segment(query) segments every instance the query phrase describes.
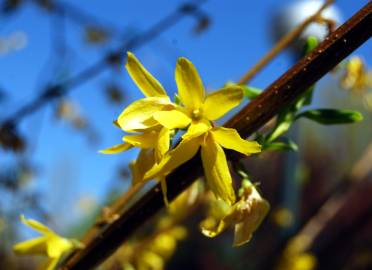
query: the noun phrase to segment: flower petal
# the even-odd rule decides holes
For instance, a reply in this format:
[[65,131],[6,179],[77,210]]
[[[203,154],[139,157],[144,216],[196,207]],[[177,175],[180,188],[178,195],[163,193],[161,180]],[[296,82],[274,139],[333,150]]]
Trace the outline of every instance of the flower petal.
[[132,103],[122,112],[118,118],[117,122],[124,131],[132,132],[139,130],[147,129],[154,126],[158,124],[157,122],[152,119],[155,112],[160,111],[164,109],[171,109],[175,106],[171,102],[168,97],[148,97],[136,101]]
[[190,125],[185,134],[183,134],[182,139],[187,140],[189,140],[197,137],[205,133],[212,128],[210,124],[208,122],[204,122],[200,121],[199,122],[193,123]]
[[238,133],[235,129],[219,127],[212,130],[211,131],[216,142],[225,148],[234,150],[239,152],[245,155],[248,155],[261,152],[261,145],[255,141],[249,141],[242,139]]
[[169,149],[170,145],[170,130],[167,128],[162,128],[159,133],[158,136],[158,137],[155,150],[155,159],[158,164]]
[[269,203],[263,199],[258,201],[254,201],[251,206],[251,210],[252,209],[247,217],[245,216],[243,221],[235,225],[234,241],[233,246],[240,246],[247,242],[251,240],[252,235],[257,229],[260,225],[266,216],[270,208]]
[[201,155],[203,163],[204,171],[208,185],[213,192],[217,198],[219,198],[223,200],[230,205],[235,202],[235,195],[234,190],[232,186],[232,180],[228,166],[225,154],[223,150],[214,140],[212,136],[209,133],[207,137],[201,148]]
[[185,58],[180,58],[178,59],[176,67],[175,76],[176,81],[180,98],[182,102],[188,109],[192,110],[200,108],[204,100],[205,93],[203,84],[199,75],[197,71],[192,62]]
[[216,220],[209,218],[208,218],[204,220],[200,227],[201,229],[202,234],[208,237],[212,238],[217,236],[227,229],[230,224],[225,223],[225,221],[223,220],[216,221]]
[[46,236],[41,236],[43,237],[39,237],[25,241],[24,241],[13,246],[13,251],[18,255],[23,255],[27,254],[32,255],[46,255]]
[[167,174],[184,163],[192,158],[197,152],[199,148],[201,142],[200,138],[196,138],[191,140],[182,140],[179,145],[167,154],[164,157],[160,163],[155,165],[152,169],[145,174],[145,179],[153,179],[159,176],[163,176]]
[[166,207],[169,207],[169,203],[167,195],[167,186],[166,179],[163,175],[163,177],[160,177],[159,181],[161,185],[161,188],[163,196],[164,203]]
[[207,96],[203,105],[203,113],[206,118],[212,121],[217,119],[223,116],[229,111],[240,104],[244,96],[243,89],[239,86],[229,86],[219,90],[208,95]]
[[123,137],[123,141],[130,144],[130,145],[144,149],[149,148],[155,148],[157,144],[158,136],[159,131],[153,130],[151,131],[142,133],[142,134],[131,135],[127,135]]
[[131,167],[132,175],[132,185],[134,185],[138,183],[143,181],[145,173],[151,169],[154,165],[155,164],[154,153],[154,149],[141,149],[135,162],[131,164],[130,169]]
[[122,152],[123,152],[132,148],[132,145],[128,143],[124,143],[122,144],[118,144],[106,149],[98,151],[101,153],[104,154],[116,154]]
[[146,70],[135,56],[131,52],[127,52],[127,59],[126,68],[131,77],[136,84],[145,96],[149,97],[162,96],[168,96],[165,90],[159,82]]
[[157,121],[163,126],[169,129],[183,128],[189,125],[191,121],[191,119],[185,114],[177,110],[172,110],[168,111],[160,111],[156,112],[153,116],[156,121]]
[[32,228],[40,233],[45,235],[46,234],[54,233],[53,231],[43,224],[35,220],[31,219],[26,219],[23,214],[22,216],[21,214],[20,218],[21,222],[26,225]]
[[73,249],[75,247],[74,246],[71,241],[56,234],[55,234],[47,238],[47,253],[48,257],[53,258],[60,258],[64,253],[69,251]]

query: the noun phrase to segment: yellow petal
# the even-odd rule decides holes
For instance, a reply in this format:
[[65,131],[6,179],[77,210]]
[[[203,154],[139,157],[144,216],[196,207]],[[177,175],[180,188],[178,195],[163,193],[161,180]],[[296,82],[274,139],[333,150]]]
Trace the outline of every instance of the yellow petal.
[[170,111],[159,111],[155,113],[153,117],[157,121],[163,126],[169,129],[183,128],[189,125],[191,121],[191,119],[185,114],[177,110],[172,110]]
[[136,101],[130,104],[120,115],[117,120],[117,122],[124,131],[133,132],[133,131],[147,129],[154,126],[158,124],[157,122],[152,119],[155,112],[160,111],[164,109],[171,109],[175,107],[170,101],[168,97],[148,97]]
[[24,241],[13,246],[13,251],[18,255],[23,255],[27,254],[32,255],[46,255],[46,236],[42,236],[42,237],[35,238],[30,240]]
[[167,154],[164,157],[160,163],[155,165],[150,171],[145,174],[145,179],[153,179],[157,177],[166,175],[173,170],[192,158],[197,152],[199,148],[201,141],[199,137],[194,139],[185,141],[186,140],[182,140],[179,145]]
[[47,239],[47,253],[48,257],[53,258],[59,258],[65,253],[73,249],[74,247],[71,241],[56,234],[51,236]]
[[[263,199],[258,201],[254,201],[251,206],[251,210],[252,209],[247,217],[245,217],[243,221],[235,225],[234,242],[233,246],[240,246],[246,243],[251,239],[252,235],[257,229],[260,225],[266,216],[270,208],[269,203]],[[258,191],[253,191],[256,192]]]
[[[227,229],[229,225],[230,224],[225,223],[224,220],[220,220],[217,224],[218,225],[212,224],[215,225],[210,227],[208,226],[209,224],[207,223],[211,222],[208,218],[202,222],[200,227],[201,229],[202,234],[203,234],[208,237],[212,238],[217,236]],[[213,223],[217,221],[213,220]]]
[[210,188],[213,192],[217,198],[219,198],[223,200],[230,205],[235,202],[235,195],[234,190],[232,186],[232,180],[228,166],[225,154],[222,148],[214,141],[212,136],[208,135],[204,143],[201,148],[201,154],[206,180]]
[[184,58],[179,58],[177,62],[175,76],[176,81],[180,98],[182,102],[188,109],[192,110],[200,108],[204,100],[205,91],[204,90],[203,84],[199,75],[196,69],[192,63],[188,59]]
[[133,145],[126,143],[122,143],[124,144],[118,144],[106,149],[98,151],[101,153],[104,154],[115,154],[126,151],[127,150],[133,147],[131,146]]
[[143,181],[145,173],[153,167],[155,163],[154,156],[154,150],[152,149],[141,149],[138,156],[136,160],[131,167],[132,175],[132,185],[134,185],[142,181]]
[[158,136],[157,143],[156,141],[155,155],[155,159],[158,164],[169,149],[170,145],[170,130],[166,128],[162,128],[159,133]]
[[167,196],[167,186],[166,179],[165,177],[161,177],[160,180],[161,187],[163,196],[164,204],[165,202],[166,207],[169,207],[169,202]]
[[218,91],[212,93],[207,96],[203,105],[203,113],[206,118],[212,121],[217,119],[221,117],[234,108],[240,104],[244,96],[243,89],[239,86],[229,86]]
[[210,124],[208,122],[200,121],[198,122],[192,123],[187,130],[187,131],[182,137],[182,139],[187,140],[189,140],[197,137],[200,136],[205,133],[212,128]]
[[167,94],[165,90],[159,82],[146,70],[135,56],[131,52],[127,52],[127,59],[126,68],[131,77],[139,88],[143,93],[146,97],[162,96],[166,96]]
[[143,149],[150,148],[155,148],[157,144],[158,136],[158,132],[160,131],[153,130],[149,132],[145,132],[141,134],[133,135],[128,135],[123,137],[123,141],[132,145]]
[[40,233],[46,235],[44,234],[54,233],[53,231],[46,226],[39,222],[35,220],[31,219],[27,219],[23,216],[25,215],[21,215],[20,218],[21,222],[26,225],[32,228]]
[[219,127],[212,130],[211,131],[216,142],[225,148],[234,150],[246,155],[249,155],[255,153],[259,153],[261,150],[261,145],[255,141],[249,141],[242,139],[238,133],[235,129]]
[[223,219],[229,214],[230,210],[231,212],[232,207],[222,200],[212,200],[209,205],[208,214],[207,218],[202,221],[200,225],[201,231],[204,235],[211,238],[216,236],[223,232],[226,228],[227,229],[230,224]]

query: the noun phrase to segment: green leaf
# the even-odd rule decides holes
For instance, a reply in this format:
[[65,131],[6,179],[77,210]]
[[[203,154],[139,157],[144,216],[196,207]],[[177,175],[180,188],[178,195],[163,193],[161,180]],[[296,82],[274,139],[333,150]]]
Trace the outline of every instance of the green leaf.
[[304,47],[304,54],[307,54],[313,50],[317,47],[319,43],[318,39],[314,36],[309,36],[307,39],[307,40]]
[[271,142],[265,145],[263,145],[263,150],[266,151],[298,151],[298,145],[294,142],[291,140],[287,138],[284,138],[282,139],[286,141],[277,141]]
[[296,102],[294,106],[294,110],[297,112],[298,111],[303,107],[307,105],[310,105],[312,101],[313,94],[315,86],[313,85],[306,90],[304,94],[300,96],[300,97]]
[[261,89],[249,86],[247,86],[243,85],[242,88],[243,86],[244,96],[246,96],[248,99],[252,100],[256,98],[256,97],[262,93],[262,91]]
[[268,142],[272,142],[282,135],[288,131],[295,119],[294,118],[294,111],[288,109],[284,111],[280,113],[279,113],[276,121],[276,125],[273,129],[267,136],[265,140],[268,144]]
[[363,117],[361,113],[356,111],[348,110],[326,109],[317,109],[313,110],[309,110],[301,113],[296,116],[296,120],[302,117],[304,117],[324,125],[343,124],[358,122],[363,120]]

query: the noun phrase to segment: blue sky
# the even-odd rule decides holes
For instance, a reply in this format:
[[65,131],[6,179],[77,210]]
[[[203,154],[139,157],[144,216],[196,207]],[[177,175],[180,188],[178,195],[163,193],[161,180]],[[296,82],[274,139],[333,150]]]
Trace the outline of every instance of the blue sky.
[[[98,155],[97,150],[119,143],[122,133],[112,126],[112,122],[125,106],[110,105],[102,93],[102,85],[113,77],[125,87],[128,97],[126,103],[133,101],[142,95],[131,81],[122,65],[121,69],[114,73],[107,72],[75,89],[68,97],[80,104],[82,113],[86,115],[100,136],[100,140],[95,144],[88,143],[85,137],[72,129],[66,124],[55,120],[53,113],[53,106],[49,105],[20,122],[20,130],[30,141],[30,148],[26,153],[38,168],[38,174],[31,188],[41,189],[47,195],[44,201],[50,211],[61,213],[66,219],[70,214],[69,208],[80,199],[78,197],[89,195],[99,199],[115,179],[117,166],[135,157],[135,152],[114,156]],[[159,37],[134,52],[142,62],[163,84],[170,93],[175,91],[174,68],[177,57],[184,56],[188,58],[196,65],[208,89],[216,89],[228,81],[236,80],[269,50],[272,45],[271,30],[273,13],[287,5],[296,1],[283,0],[249,1],[244,0],[228,1],[209,0],[201,7],[211,18],[211,26],[201,35],[193,34],[192,29],[195,25],[195,18],[186,17]],[[39,90],[40,82],[49,77],[53,71],[49,66],[45,68],[45,63],[50,57],[50,19],[46,12],[27,4],[18,14],[8,17],[0,16],[0,38],[4,38],[19,30],[27,35],[27,47],[0,56],[0,86],[6,89],[9,97],[6,103],[0,103],[1,109],[0,120],[11,114],[17,107],[30,101]],[[128,29],[145,30],[178,7],[183,1],[139,1],[90,0],[88,6],[86,1],[65,1],[120,29]],[[73,49],[69,60],[70,74],[74,74],[96,60],[110,45],[100,49],[82,42],[82,29],[75,24],[67,21],[66,25],[68,45]],[[279,57],[252,81],[252,85],[264,88],[288,68],[293,61],[287,51]],[[345,20],[369,1],[363,0],[338,0],[337,5]],[[357,51],[367,59],[371,59],[371,44],[366,44]],[[13,159],[11,154],[0,150],[0,167]],[[125,51],[121,62],[125,62]]]

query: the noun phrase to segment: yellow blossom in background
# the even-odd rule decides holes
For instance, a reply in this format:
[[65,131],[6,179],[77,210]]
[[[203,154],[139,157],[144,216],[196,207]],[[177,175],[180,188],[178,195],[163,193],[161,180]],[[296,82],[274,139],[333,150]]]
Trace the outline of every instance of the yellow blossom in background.
[[316,269],[317,260],[315,256],[310,253],[304,253],[306,252],[302,253],[294,254],[293,255],[282,258],[278,265],[276,269],[279,270],[312,270]]
[[253,184],[246,180],[243,180],[242,193],[239,201],[237,201],[234,205],[230,206],[221,201],[215,201],[212,205],[208,217],[201,222],[201,229],[203,234],[208,237],[215,237],[231,226],[234,226],[234,246],[240,246],[250,241],[252,235],[258,228],[269,211],[269,205],[267,201],[261,197]]
[[68,253],[78,248],[83,248],[83,245],[79,242],[77,240],[64,238],[60,236],[50,229],[44,225],[37,221],[32,219],[27,219],[22,215],[20,218],[23,223],[28,226],[40,233],[42,236],[13,245],[13,251],[18,255],[43,255],[49,257],[49,258],[45,264],[43,264],[42,269],[50,270],[54,269],[61,258]]
[[279,270],[312,270],[316,269],[317,262],[317,258],[311,253],[307,251],[311,244],[312,239],[307,236],[308,235],[303,234],[299,234],[290,239],[281,256],[278,265],[276,269]]
[[200,181],[196,180],[194,183],[179,195],[171,202],[168,208],[168,211],[171,216],[173,220],[181,220],[185,218],[189,213],[192,207],[196,205],[199,199],[199,198],[203,193],[203,187]]
[[276,208],[273,212],[271,217],[273,221],[276,225],[284,228],[288,228],[292,226],[294,223],[294,217],[293,213],[290,209],[282,207]]
[[360,57],[355,56],[350,59],[346,64],[345,73],[341,80],[341,86],[346,89],[352,90],[354,92],[359,94],[364,92],[368,89],[372,88],[372,72],[368,71],[363,61]]

